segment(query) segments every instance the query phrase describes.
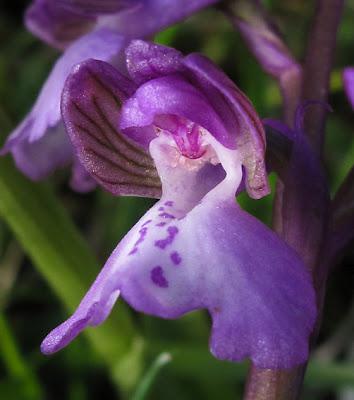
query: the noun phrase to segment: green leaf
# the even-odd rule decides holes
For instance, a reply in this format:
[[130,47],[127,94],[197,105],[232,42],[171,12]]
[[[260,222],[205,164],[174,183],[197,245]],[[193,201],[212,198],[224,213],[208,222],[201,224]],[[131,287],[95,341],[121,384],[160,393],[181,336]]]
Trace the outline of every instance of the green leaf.
[[154,41],[157,43],[167,46],[171,46],[180,29],[181,29],[179,25],[178,24],[173,26],[172,26],[161,32],[156,35]]
[[38,400],[44,398],[41,387],[34,372],[32,371],[30,367],[23,358],[19,351],[15,340],[4,314],[0,312],[0,356],[5,366],[10,379],[17,384],[12,383],[11,386],[18,390],[18,394],[15,398],[21,398],[29,400]]
[[[11,228],[38,270],[47,281],[50,286],[69,312],[74,311],[99,270],[97,262],[90,249],[70,219],[66,210],[57,200],[53,193],[46,185],[31,182],[22,175],[14,166],[9,157],[0,158],[0,215]],[[114,380],[118,382],[123,389],[127,390],[134,385],[139,375],[141,346],[141,340],[137,339],[129,314],[124,305],[121,303],[102,326],[93,329],[89,329],[86,333],[95,349],[102,357],[109,367]],[[130,356],[134,359],[134,369],[125,372],[121,370],[120,365],[128,363]]]

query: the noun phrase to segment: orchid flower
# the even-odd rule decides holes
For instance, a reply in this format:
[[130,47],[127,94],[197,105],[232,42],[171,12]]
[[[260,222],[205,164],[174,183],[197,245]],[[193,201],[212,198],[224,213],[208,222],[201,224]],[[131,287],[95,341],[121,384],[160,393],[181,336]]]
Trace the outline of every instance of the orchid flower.
[[74,65],[88,58],[94,58],[118,65],[123,50],[129,38],[149,36],[184,18],[203,7],[216,2],[216,0],[99,0],[95,1],[73,0],[34,0],[28,9],[25,18],[27,29],[46,42],[65,51],[56,63],[42,89],[31,111],[11,134],[0,154],[11,152],[19,169],[34,181],[44,178],[57,168],[69,164],[73,164],[72,187],[78,191],[88,191],[95,185],[73,154],[72,148],[63,127],[60,110],[60,100],[64,83]]
[[315,296],[309,273],[297,253],[267,227],[241,209],[235,200],[235,194],[243,177],[250,196],[257,199],[269,193],[264,161],[265,139],[263,127],[250,101],[212,62],[198,54],[183,55],[176,50],[134,39],[126,49],[125,68],[118,69],[102,61],[88,60],[76,66],[65,84],[62,101],[63,119],[79,160],[96,181],[115,195],[134,195],[160,198],[158,202],[144,215],[117,246],[74,314],[46,337],[41,347],[43,353],[50,354],[66,346],[86,327],[98,325],[106,319],[118,297],[122,297],[136,310],[164,318],[177,318],[192,310],[207,309],[212,319],[210,347],[213,356],[223,360],[238,361],[250,356],[255,365],[265,368],[290,368],[305,361],[308,356],[308,341],[316,316]]
[[348,67],[344,69],[343,73],[343,77],[344,89],[351,106],[354,110],[354,67]]
[[216,2],[218,0],[89,0],[34,0],[27,10],[25,18],[26,26],[31,32],[50,45],[62,50],[86,33],[97,30],[103,27],[109,28],[126,37],[131,38],[149,36],[183,19],[204,7]]

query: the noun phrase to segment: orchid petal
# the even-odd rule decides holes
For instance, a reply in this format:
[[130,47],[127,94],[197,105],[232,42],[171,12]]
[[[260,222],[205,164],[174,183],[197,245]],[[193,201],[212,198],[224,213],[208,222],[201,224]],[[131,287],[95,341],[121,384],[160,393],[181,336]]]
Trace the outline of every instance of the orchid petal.
[[[19,169],[26,175],[35,179],[40,179],[47,175],[54,169],[72,160],[73,152],[62,125],[60,107],[61,93],[66,79],[73,65],[84,59],[94,56],[95,58],[114,62],[118,59],[119,54],[125,43],[125,39],[120,35],[108,30],[100,30],[85,36],[73,44],[56,63],[45,84],[33,108],[20,125],[10,135],[1,153],[12,152]],[[59,154],[55,154],[54,144]]]
[[81,193],[86,193],[94,190],[97,185],[96,182],[87,171],[77,158],[75,158],[72,168],[72,173],[70,181],[70,187],[75,191]]
[[202,8],[217,2],[218,0],[104,0],[97,1],[93,0],[88,1],[82,0],[34,0],[27,10],[25,19],[28,29],[42,40],[59,49],[64,49],[83,34],[95,29],[108,28],[130,38],[144,37],[152,35],[185,18]]
[[[179,74],[176,74],[151,80],[140,86],[136,91],[123,105],[121,115],[120,125],[122,129],[133,127],[142,127],[152,125],[156,115],[171,114],[178,115],[194,122],[203,127],[218,138],[229,135],[228,134],[219,116],[210,105],[208,99],[199,91]],[[145,101],[148,97],[149,101]]]
[[140,0],[81,0],[56,0],[57,4],[64,9],[70,10],[71,12],[76,13],[83,15],[92,16],[96,17],[103,14],[114,14],[126,9],[130,10],[138,5],[143,2]]
[[106,63],[94,60],[89,60],[78,65],[68,79],[63,93],[62,110],[67,131],[77,152],[77,157],[94,179],[114,195],[134,195],[150,197],[159,197],[161,192],[159,179],[151,157],[136,143],[121,133],[118,126],[121,103],[134,90],[135,86],[114,68]]
[[129,74],[135,83],[140,84],[144,83],[152,79],[171,74],[177,73],[181,71],[181,62],[183,57],[181,53],[175,49],[163,46],[153,43],[146,42],[141,40],[132,40],[125,52],[126,53],[127,67]]
[[[70,164],[72,156],[72,147],[66,133],[62,123],[59,123],[53,127],[47,127],[46,135],[32,142],[28,140],[24,140],[22,135],[15,136],[10,136],[3,149],[1,149],[0,155],[6,154],[7,152],[11,151],[17,167],[33,180],[39,180],[45,177],[52,172],[55,168],[64,166]],[[32,129],[33,119],[28,118],[19,126],[18,131],[27,132]]]
[[[197,54],[191,54],[185,58],[183,63],[192,73],[195,81],[199,86],[220,116],[223,116],[223,120],[228,132],[235,133],[235,141],[237,147],[243,155],[243,161],[246,171],[246,188],[250,196],[257,199],[269,194],[270,190],[268,184],[266,167],[264,162],[265,146],[265,133],[262,124],[257,115],[251,103],[248,99],[223,72],[204,56]],[[230,146],[230,136],[226,138],[224,144]]]
[[75,338],[79,334],[81,330],[88,326],[94,326],[99,324],[106,318],[119,295],[119,291],[111,288],[110,278],[103,270],[91,288],[82,301],[79,306],[77,312],[69,319],[52,331],[50,335],[44,340],[41,346],[41,351],[45,354],[50,354],[63,348]]
[[81,36],[87,33],[93,28],[95,21],[96,20],[87,16],[74,13],[69,10],[62,7],[60,1],[36,0],[26,9],[25,20],[26,26],[28,30],[45,42],[61,50],[65,49],[68,45]]
[[110,16],[100,17],[98,24],[101,26],[108,26],[120,33],[130,38],[147,37],[154,34],[183,19],[205,7],[218,2],[220,0],[144,0],[131,10],[129,9]]

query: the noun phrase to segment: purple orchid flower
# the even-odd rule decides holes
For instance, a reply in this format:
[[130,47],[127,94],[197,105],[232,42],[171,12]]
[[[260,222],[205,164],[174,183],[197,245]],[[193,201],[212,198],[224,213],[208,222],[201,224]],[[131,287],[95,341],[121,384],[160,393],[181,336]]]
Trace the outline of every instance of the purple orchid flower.
[[89,0],[34,0],[26,12],[25,20],[27,28],[34,34],[47,43],[59,49],[64,49],[84,34],[104,27],[109,28],[129,38],[133,38],[149,36],[183,19],[204,7],[217,2],[219,0]]
[[344,89],[352,108],[354,109],[354,67],[348,67],[344,69],[343,73],[343,77]]
[[[25,15],[25,23],[28,30],[45,42],[52,46],[61,50],[65,50],[72,42],[78,39],[85,34],[95,29],[101,17],[108,13],[117,13],[126,7],[129,9],[127,2],[106,0],[100,1],[71,1],[61,0],[57,1],[47,0],[35,0],[27,9]],[[133,6],[133,1],[130,5]]]
[[[112,31],[102,28],[99,32],[86,35],[74,43],[56,63],[41,91],[41,92],[31,111],[8,138],[0,154],[12,153],[17,166],[25,175],[34,180],[42,179],[51,173],[54,169],[73,163],[73,175],[71,183],[74,189],[78,191],[84,191],[96,185],[93,180],[88,178],[88,173],[80,173],[82,168],[75,158],[71,144],[66,133],[61,119],[60,106],[61,93],[66,79],[74,65],[86,58],[94,56],[99,59],[117,63],[119,53],[126,42],[124,38]],[[77,179],[80,175],[82,179]]]
[[235,201],[235,193],[244,175],[247,190],[251,197],[260,198],[269,192],[264,162],[265,142],[263,127],[251,103],[219,69],[203,56],[194,53],[185,57],[175,50],[141,41],[132,41],[126,51],[126,74],[102,61],[89,60],[76,66],[65,85],[62,101],[63,118],[78,158],[92,176],[105,188],[115,194],[162,197],[138,222],[118,245],[74,314],[45,338],[41,347],[43,353],[50,354],[64,347],[88,326],[98,325],[105,320],[120,294],[135,310],[165,318],[176,318],[196,309],[207,309],[212,318],[211,351],[218,359],[237,361],[249,356],[257,366],[265,368],[289,368],[305,361],[308,355],[308,341],[316,316],[315,296],[310,276],[296,252],[290,248],[273,232],[253,217],[242,210]]
[[101,0],[94,1],[74,0],[34,0],[26,12],[26,24],[30,31],[46,42],[60,49],[66,49],[55,65],[43,87],[33,108],[18,127],[12,132],[0,154],[11,152],[19,169],[34,181],[44,178],[57,168],[69,164],[73,165],[71,185],[76,191],[87,191],[94,187],[95,183],[82,168],[75,156],[62,124],[60,109],[61,93],[66,79],[74,65],[86,59],[91,58],[109,62],[117,66],[129,37],[142,37],[150,35],[186,17],[199,9],[217,1],[217,0]]

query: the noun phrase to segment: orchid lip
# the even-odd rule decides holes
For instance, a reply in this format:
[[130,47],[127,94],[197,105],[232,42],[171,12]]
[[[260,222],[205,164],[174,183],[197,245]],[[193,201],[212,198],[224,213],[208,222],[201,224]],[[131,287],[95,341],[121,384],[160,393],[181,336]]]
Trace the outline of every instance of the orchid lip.
[[[304,362],[308,355],[308,337],[315,319],[314,293],[309,275],[297,255],[273,233],[238,207],[234,200],[234,193],[242,178],[242,166],[239,151],[226,149],[210,134],[201,135],[201,144],[209,143],[209,148],[215,151],[225,172],[224,178],[217,173],[211,179],[209,160],[203,156],[201,160],[192,160],[182,156],[172,135],[165,132],[150,142],[150,151],[162,180],[163,192],[161,200],[152,207],[132,229],[114,251],[100,274],[72,317],[49,334],[41,346],[44,354],[50,354],[65,346],[86,327],[101,324],[108,315],[119,295],[138,311],[165,318],[176,318],[196,309],[208,309],[213,322],[210,343],[211,352],[219,359],[238,361],[248,357],[260,368],[289,368]],[[169,163],[172,152],[201,167],[198,169],[189,169],[180,164],[175,167]],[[260,251],[252,251],[255,242]],[[297,297],[298,292],[303,290],[304,296]],[[261,320],[254,318],[256,312]]]

